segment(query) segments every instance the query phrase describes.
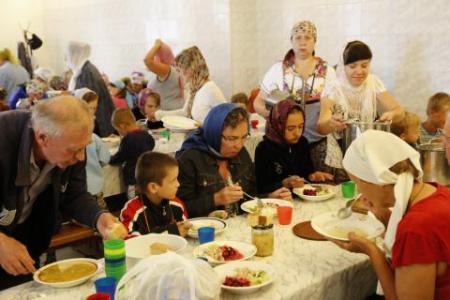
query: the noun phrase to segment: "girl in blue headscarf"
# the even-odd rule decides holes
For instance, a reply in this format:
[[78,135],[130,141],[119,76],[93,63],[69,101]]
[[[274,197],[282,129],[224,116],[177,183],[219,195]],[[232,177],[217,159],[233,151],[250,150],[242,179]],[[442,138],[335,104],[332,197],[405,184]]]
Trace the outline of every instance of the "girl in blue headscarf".
[[[247,112],[242,108],[234,104],[224,103],[211,109],[204,121],[203,126],[191,135],[183,144],[177,155],[180,171],[178,178],[180,185],[177,196],[185,202],[190,217],[204,216],[222,206],[236,205],[244,196],[243,191],[251,195],[256,195],[256,187],[254,165],[244,145],[249,135],[249,121]],[[270,197],[290,199],[291,195],[288,189],[282,188],[270,193]]]

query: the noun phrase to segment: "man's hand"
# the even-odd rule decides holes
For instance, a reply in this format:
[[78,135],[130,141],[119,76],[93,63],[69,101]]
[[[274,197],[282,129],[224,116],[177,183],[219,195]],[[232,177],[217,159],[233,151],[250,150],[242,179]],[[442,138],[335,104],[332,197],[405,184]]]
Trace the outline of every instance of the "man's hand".
[[5,235],[0,232],[0,264],[4,270],[8,273],[12,275],[27,274],[35,272],[36,270],[34,266],[35,261],[31,257],[28,252],[28,251],[24,245],[18,241]]
[[124,239],[128,233],[126,229],[123,224],[118,221],[116,217],[109,213],[102,213],[97,221],[97,229],[100,233],[104,239]]

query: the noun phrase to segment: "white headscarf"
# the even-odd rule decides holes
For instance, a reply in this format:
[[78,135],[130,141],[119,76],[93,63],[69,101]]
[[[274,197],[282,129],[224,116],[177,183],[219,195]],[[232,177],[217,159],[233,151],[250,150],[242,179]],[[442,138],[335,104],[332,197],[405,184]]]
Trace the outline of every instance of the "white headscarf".
[[345,73],[345,68],[343,59],[343,55],[341,55],[336,70],[337,79],[331,87],[331,93],[330,98],[336,102],[336,104],[340,105],[344,112],[351,118],[359,117],[359,121],[372,122],[376,119],[377,111],[376,86],[376,82],[373,75],[369,74],[364,82],[358,87],[351,85]]
[[91,53],[91,48],[89,44],[75,41],[71,41],[68,45],[66,51],[66,62],[68,67],[72,70],[73,74],[71,78],[69,83],[68,90],[73,91],[75,88],[77,78],[80,73],[82,68],[88,59]]
[[73,91],[73,94],[75,97],[80,99],[83,100],[83,97],[86,93],[91,92],[95,94],[96,94],[95,92],[88,88],[84,87],[85,88],[80,88]]
[[394,184],[394,189],[395,203],[387,227],[384,242],[387,257],[391,257],[392,252],[392,248],[394,244],[397,226],[405,213],[412,190],[415,177],[411,173],[407,172],[398,175],[388,169],[402,160],[409,159],[415,168],[419,171],[419,175],[417,179],[421,180],[423,173],[420,163],[420,154],[400,138],[391,133],[374,130],[367,130],[351,144],[346,153],[343,160],[343,166],[349,173],[365,181],[379,185]]
[[40,67],[35,70],[34,69],[33,75],[41,79],[47,83],[49,83],[50,80],[53,75],[53,71],[47,68],[41,67]]
[[151,256],[142,260],[126,273],[117,285],[116,292],[116,299],[121,300],[153,299],[158,300],[170,300],[174,299],[185,300],[208,299],[217,299],[220,293],[220,282],[217,274],[207,262],[198,259],[190,260],[172,252],[168,252],[164,254]]

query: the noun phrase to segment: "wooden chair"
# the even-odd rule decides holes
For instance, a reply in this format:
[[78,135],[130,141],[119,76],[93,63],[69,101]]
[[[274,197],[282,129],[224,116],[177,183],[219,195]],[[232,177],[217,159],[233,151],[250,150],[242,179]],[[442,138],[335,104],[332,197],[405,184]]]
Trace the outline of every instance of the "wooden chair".
[[96,234],[94,230],[90,228],[84,227],[72,222],[63,223],[59,232],[52,237],[50,245],[47,251],[47,257],[46,264],[56,261],[56,256],[55,251],[57,249],[85,241],[89,239],[99,238],[98,234]]

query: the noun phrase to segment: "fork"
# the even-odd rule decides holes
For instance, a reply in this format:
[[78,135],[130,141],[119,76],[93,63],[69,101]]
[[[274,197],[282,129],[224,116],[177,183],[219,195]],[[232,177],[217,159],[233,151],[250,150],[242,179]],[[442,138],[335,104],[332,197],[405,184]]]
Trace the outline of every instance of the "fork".
[[253,200],[256,200],[257,204],[258,207],[262,208],[264,205],[264,204],[260,198],[258,197],[256,197],[252,196],[245,192],[243,192],[244,195]]

